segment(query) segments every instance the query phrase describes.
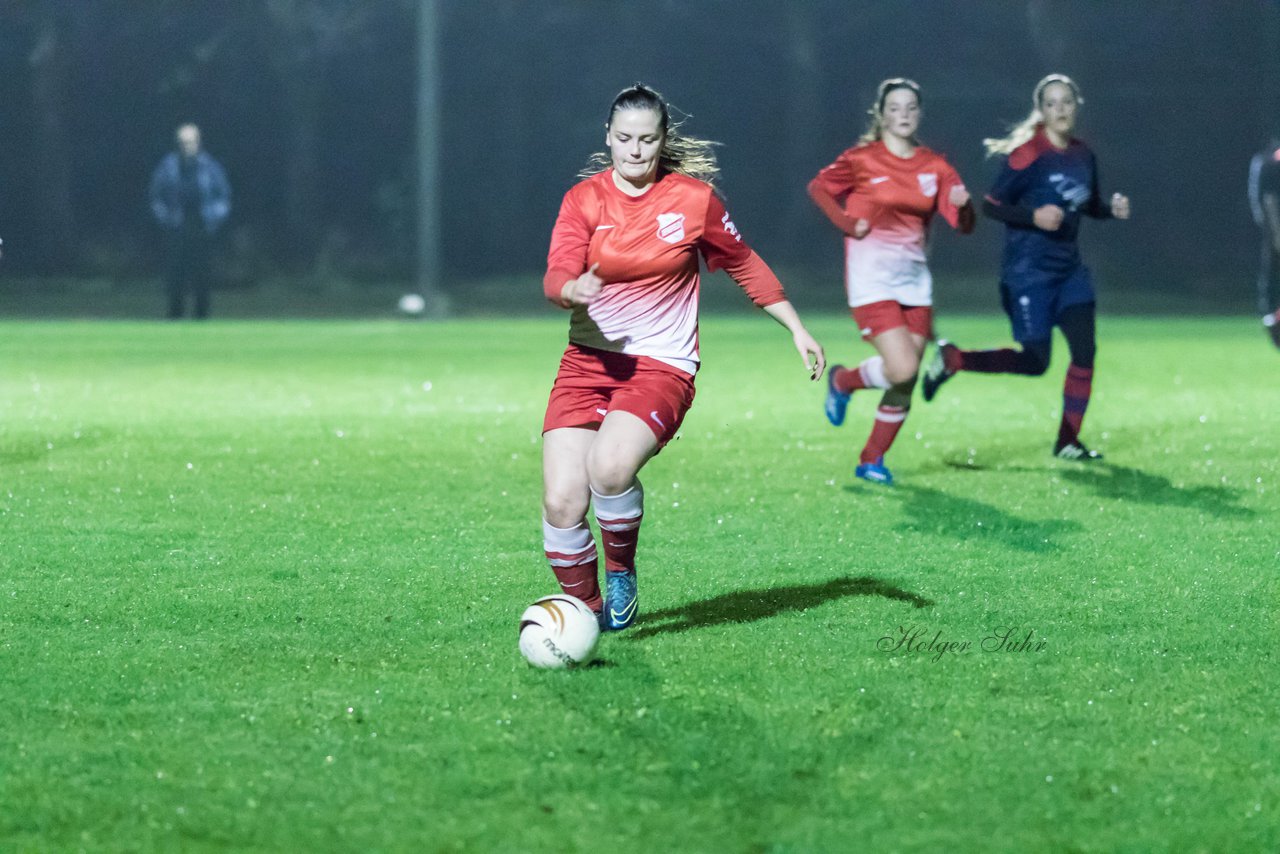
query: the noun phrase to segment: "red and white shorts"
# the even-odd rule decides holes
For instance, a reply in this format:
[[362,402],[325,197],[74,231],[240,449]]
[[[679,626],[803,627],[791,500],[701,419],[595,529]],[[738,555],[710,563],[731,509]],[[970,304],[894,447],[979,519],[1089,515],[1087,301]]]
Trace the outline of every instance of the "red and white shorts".
[[883,300],[851,308],[851,313],[860,330],[863,339],[869,341],[881,334],[892,329],[905,326],[910,332],[928,339],[932,338],[932,306],[904,305],[892,300]]
[[598,430],[608,412],[617,410],[631,413],[646,423],[655,435],[660,449],[674,437],[692,403],[695,393],[693,376],[653,358],[611,352],[570,344],[564,354],[550,395],[542,431],[568,427]]

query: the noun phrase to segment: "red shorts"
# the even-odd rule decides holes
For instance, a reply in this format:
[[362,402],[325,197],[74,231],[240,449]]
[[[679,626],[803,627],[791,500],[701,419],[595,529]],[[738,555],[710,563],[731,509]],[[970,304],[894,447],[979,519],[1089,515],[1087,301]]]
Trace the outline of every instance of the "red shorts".
[[691,405],[695,394],[693,377],[674,367],[652,358],[611,352],[570,344],[564,354],[551,392],[543,425],[543,432],[563,427],[598,429],[607,413],[616,410],[631,413],[645,422],[657,437],[659,449],[673,438]]
[[883,300],[852,308],[851,313],[861,332],[863,339],[869,341],[881,334],[892,329],[905,326],[910,332],[928,339],[932,338],[932,307],[904,305],[892,300]]

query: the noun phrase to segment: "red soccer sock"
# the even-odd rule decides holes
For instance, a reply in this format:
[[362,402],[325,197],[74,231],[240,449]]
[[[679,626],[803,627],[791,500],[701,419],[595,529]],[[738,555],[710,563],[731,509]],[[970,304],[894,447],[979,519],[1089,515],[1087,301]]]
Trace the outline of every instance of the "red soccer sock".
[[643,515],[643,490],[638,479],[631,488],[618,495],[606,496],[592,490],[592,500],[604,548],[606,572],[635,571],[635,558]]
[[572,528],[563,529],[552,526],[543,520],[544,552],[563,592],[581,600],[593,610],[600,611],[603,607],[603,598],[600,591],[598,576],[598,555],[590,530],[584,522]]
[[871,388],[888,388],[889,384],[884,374],[883,358],[879,356],[872,356],[853,368],[843,368],[834,372],[834,377],[832,383],[835,389],[842,394],[848,394],[860,390]]
[[906,418],[910,407],[883,405],[878,407],[872,432],[860,456],[860,462],[865,463],[875,462],[887,453]]
[[1069,366],[1064,383],[1063,402],[1063,411],[1057,443],[1059,447],[1068,443],[1077,441],[1082,423],[1091,395],[1091,388],[1093,369],[1081,367],[1073,363]]

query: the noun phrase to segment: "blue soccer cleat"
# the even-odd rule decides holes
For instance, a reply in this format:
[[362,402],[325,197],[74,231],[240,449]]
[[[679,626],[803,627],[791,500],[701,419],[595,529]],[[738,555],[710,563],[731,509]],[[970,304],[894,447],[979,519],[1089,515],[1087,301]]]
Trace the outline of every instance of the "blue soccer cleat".
[[831,424],[835,426],[841,426],[845,419],[847,407],[851,396],[851,393],[842,393],[837,390],[834,383],[836,372],[844,369],[842,365],[832,365],[828,371],[828,390],[825,402],[825,414]]
[[632,569],[620,572],[606,571],[606,603],[604,612],[605,622],[604,626],[607,630],[616,631],[628,628],[636,619],[638,608],[638,592],[636,571]]
[[859,464],[854,471],[857,478],[892,487],[894,481],[892,474],[884,464],[884,459],[883,455],[872,462]]

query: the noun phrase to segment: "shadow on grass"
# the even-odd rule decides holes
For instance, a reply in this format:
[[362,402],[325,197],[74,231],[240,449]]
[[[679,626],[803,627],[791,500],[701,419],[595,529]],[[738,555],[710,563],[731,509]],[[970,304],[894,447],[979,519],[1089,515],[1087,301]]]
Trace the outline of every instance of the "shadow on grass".
[[35,462],[49,455],[49,451],[44,447],[30,446],[32,447],[19,448],[5,447],[0,449],[0,467]]
[[1219,517],[1246,518],[1256,516],[1256,511],[1236,504],[1244,493],[1240,490],[1214,485],[1179,487],[1163,476],[1148,473],[1137,469],[1105,462],[1064,471],[1061,476],[1071,483],[1093,489],[1099,497],[1162,506],[1183,507],[1205,511]]
[[643,615],[643,625],[624,636],[631,640],[639,640],[658,634],[677,633],[724,624],[754,622],[786,612],[804,610],[833,600],[850,596],[876,596],[909,603],[918,609],[933,606],[932,601],[873,577],[842,577],[819,584],[798,585],[738,591],[676,607],[664,609]]
[[82,450],[96,447],[105,443],[109,437],[94,432],[79,435],[59,434],[51,437],[17,441],[0,445],[0,467],[14,466],[42,461],[57,452],[68,450]]
[[[1042,521],[1023,519],[984,502],[951,495],[935,489],[911,485],[898,485],[884,493],[901,501],[909,518],[900,527],[909,533],[943,536],[961,541],[997,542],[1022,551],[1037,553],[1053,551],[1060,547],[1053,540],[1057,536],[1082,530],[1083,526],[1076,521],[1055,519]],[[846,487],[846,491],[859,492],[855,487]]]

